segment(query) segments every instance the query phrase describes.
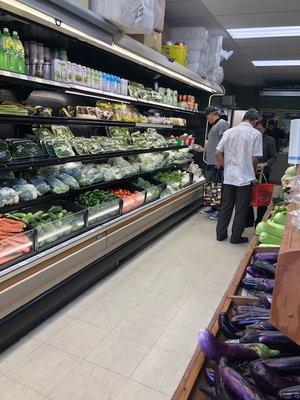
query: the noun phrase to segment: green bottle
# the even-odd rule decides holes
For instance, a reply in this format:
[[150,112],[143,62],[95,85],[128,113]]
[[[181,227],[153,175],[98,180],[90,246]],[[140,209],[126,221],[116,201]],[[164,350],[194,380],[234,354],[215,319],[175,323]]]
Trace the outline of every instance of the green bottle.
[[0,31],[0,69],[4,69],[4,50],[3,41],[3,37]]
[[16,31],[13,31],[12,38],[13,42],[14,56],[14,71],[24,74],[25,72],[25,53],[23,45]]
[[14,54],[13,41],[9,33],[9,32],[8,28],[4,28],[2,37],[3,41],[4,55],[4,69],[12,71],[14,70]]

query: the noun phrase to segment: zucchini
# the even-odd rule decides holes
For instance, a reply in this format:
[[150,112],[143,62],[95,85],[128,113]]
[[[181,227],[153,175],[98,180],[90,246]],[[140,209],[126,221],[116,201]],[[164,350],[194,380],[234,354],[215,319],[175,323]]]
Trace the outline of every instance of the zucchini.
[[266,232],[262,232],[259,237],[260,243],[264,244],[277,245],[281,245],[281,239],[278,237],[273,235]]

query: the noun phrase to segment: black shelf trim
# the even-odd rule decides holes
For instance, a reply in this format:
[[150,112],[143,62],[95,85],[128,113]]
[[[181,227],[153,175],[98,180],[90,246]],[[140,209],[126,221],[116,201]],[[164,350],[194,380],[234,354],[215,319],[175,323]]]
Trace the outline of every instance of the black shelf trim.
[[166,151],[183,149],[189,147],[185,145],[178,146],[174,145],[170,146],[161,148],[138,149],[126,150],[120,150],[116,151],[104,152],[98,154],[92,155],[73,156],[60,158],[52,157],[43,157],[35,159],[24,159],[21,161],[17,161],[5,164],[0,165],[0,171],[22,171],[25,169],[35,169],[43,166],[58,165],[64,164],[70,162],[80,161],[83,162],[100,162],[108,160],[110,158],[119,157],[123,157],[127,156],[147,153],[162,152]]
[[71,118],[55,116],[51,117],[18,115],[10,115],[0,114],[0,123],[5,124],[35,125],[33,124],[42,125],[59,125],[82,126],[93,126],[98,127],[105,126],[114,126],[127,127],[146,128],[166,129],[173,130],[185,130],[189,129],[185,126],[179,126],[156,124],[150,124],[136,123],[126,122],[107,120],[91,119],[77,118]]
[[27,207],[38,205],[42,202],[52,202],[56,200],[60,200],[66,198],[71,197],[83,192],[94,189],[106,189],[112,187],[116,185],[121,185],[139,177],[143,177],[151,175],[160,172],[176,170],[184,168],[186,164],[185,165],[171,166],[159,169],[153,171],[143,172],[122,178],[122,179],[104,182],[95,183],[91,185],[82,187],[76,190],[70,190],[63,194],[52,194],[39,197],[37,199],[28,201],[21,202],[14,204],[5,206],[0,209],[1,214],[9,212],[14,211]]

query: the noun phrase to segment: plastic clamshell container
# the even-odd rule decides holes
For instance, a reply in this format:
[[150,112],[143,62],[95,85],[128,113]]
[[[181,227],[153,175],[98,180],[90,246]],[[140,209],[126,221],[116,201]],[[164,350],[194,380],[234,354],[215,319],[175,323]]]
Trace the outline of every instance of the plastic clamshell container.
[[152,178],[148,177],[146,177],[145,180],[149,182],[149,183],[153,185],[152,187],[145,189],[139,187],[138,184],[135,184],[136,187],[140,190],[144,190],[146,191],[146,195],[145,202],[147,204],[156,200],[158,200],[161,194],[164,190],[166,188],[166,184],[158,181]]
[[77,235],[79,231],[83,230],[85,227],[85,210],[81,210],[73,213],[73,214],[60,219],[55,220],[51,222],[47,222],[36,229],[37,233],[37,248],[40,249],[48,245],[53,244],[57,244],[70,238]]
[[100,204],[92,207],[88,207],[87,210],[87,221],[88,227],[92,227],[99,224],[102,224],[111,220],[121,215],[122,202],[121,199],[118,199]]
[[24,260],[29,257],[34,253],[35,247],[35,230],[29,230],[22,233],[11,236],[5,239],[0,239],[0,270],[5,268],[11,265]]

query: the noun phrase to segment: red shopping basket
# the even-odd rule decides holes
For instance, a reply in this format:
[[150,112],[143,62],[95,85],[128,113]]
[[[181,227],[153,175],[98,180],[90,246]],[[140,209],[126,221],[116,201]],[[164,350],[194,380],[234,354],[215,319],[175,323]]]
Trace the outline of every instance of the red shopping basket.
[[251,203],[252,206],[257,207],[265,207],[269,205],[271,201],[273,192],[274,186],[273,184],[265,183],[255,183],[253,187]]

